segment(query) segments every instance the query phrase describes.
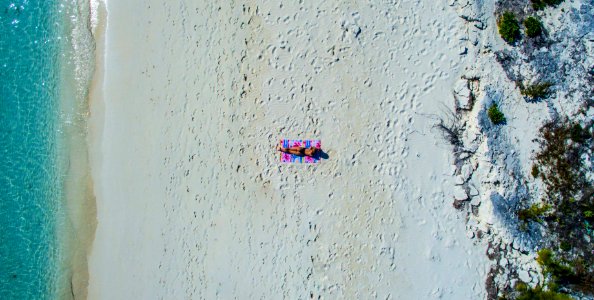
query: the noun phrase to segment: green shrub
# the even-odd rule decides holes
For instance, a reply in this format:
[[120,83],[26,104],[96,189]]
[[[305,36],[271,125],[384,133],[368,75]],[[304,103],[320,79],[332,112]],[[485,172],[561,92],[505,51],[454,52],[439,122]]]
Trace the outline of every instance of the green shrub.
[[492,123],[496,125],[504,123],[506,119],[504,115],[499,109],[496,103],[494,103],[489,107],[488,112],[488,116]]
[[510,44],[512,44],[516,42],[520,35],[520,27],[517,20],[515,16],[512,12],[506,12],[498,19],[498,29],[501,36],[504,40]]
[[538,251],[537,256],[537,262],[543,269],[544,275],[551,275],[551,281],[549,283],[549,287],[554,287],[558,285],[558,282],[566,282],[575,276],[573,269],[561,261],[557,260],[553,252],[549,249],[544,248]]
[[535,37],[541,35],[542,31],[542,25],[540,21],[535,17],[529,16],[531,17],[526,18],[523,23],[526,29],[526,35],[530,37]]
[[544,248],[537,252],[537,262],[543,269],[543,274],[547,283],[548,290],[557,291],[562,286],[571,286],[571,287],[586,293],[594,293],[594,276],[591,271],[588,263],[582,258],[572,258],[569,260],[558,259],[552,250]]
[[587,218],[592,218],[594,215],[594,213],[592,211],[588,210],[586,211],[584,211],[584,217]]
[[515,300],[572,300],[572,298],[565,294],[558,293],[553,291],[544,291],[540,285],[533,288],[528,287],[525,283],[518,283],[516,286],[516,290],[520,293],[516,296]]
[[547,98],[550,94],[550,89],[553,85],[549,82],[542,82],[544,83],[539,83],[527,86],[527,87],[520,85],[520,91],[522,95],[533,100]]
[[519,210],[517,214],[518,214],[518,219],[522,221],[528,221],[532,220],[533,221],[542,222],[542,221],[541,217],[548,212],[551,208],[551,206],[546,204],[541,205],[537,204],[533,204],[528,208]]
[[537,10],[541,10],[545,8],[547,6],[555,6],[563,2],[563,0],[531,0],[533,9]]

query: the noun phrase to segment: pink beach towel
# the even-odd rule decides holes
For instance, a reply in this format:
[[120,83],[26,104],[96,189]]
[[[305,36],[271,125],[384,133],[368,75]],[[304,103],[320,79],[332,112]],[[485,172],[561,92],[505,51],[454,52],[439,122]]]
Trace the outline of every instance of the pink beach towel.
[[[314,147],[321,150],[321,140],[299,140],[283,139],[280,140],[282,147],[286,148],[293,147],[306,147],[304,148]],[[320,161],[319,157],[315,157],[301,156],[280,152],[280,161],[284,163],[299,163],[314,164]]]

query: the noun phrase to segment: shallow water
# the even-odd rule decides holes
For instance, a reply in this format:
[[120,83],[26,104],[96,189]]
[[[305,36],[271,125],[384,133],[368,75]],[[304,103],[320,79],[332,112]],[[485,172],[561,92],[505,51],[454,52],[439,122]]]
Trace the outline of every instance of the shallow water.
[[[64,90],[69,84],[63,84],[75,76],[73,71],[69,37],[71,28],[68,7],[70,2],[55,0],[33,1],[0,0],[0,198],[0,299],[47,299],[62,298],[64,285],[69,285],[69,269],[64,267],[67,256],[63,227],[66,219],[64,189],[68,166],[68,148],[64,134],[72,122],[65,112],[64,103],[77,103],[81,100],[65,100],[64,97],[75,97],[81,93]],[[79,110],[68,108],[69,112]]]

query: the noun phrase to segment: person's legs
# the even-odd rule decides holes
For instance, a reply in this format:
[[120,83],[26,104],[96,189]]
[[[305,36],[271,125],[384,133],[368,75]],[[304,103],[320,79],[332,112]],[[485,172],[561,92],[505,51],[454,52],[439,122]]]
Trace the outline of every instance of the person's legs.
[[295,147],[285,148],[280,145],[280,144],[277,146],[277,150],[282,152],[296,155],[300,155],[301,153],[301,148],[299,147]]
[[279,151],[286,153],[297,155],[302,155],[305,153],[302,153],[303,147],[294,147],[286,148],[282,147],[280,143],[279,144],[276,149]]
[[296,155],[301,155],[301,148],[299,147],[292,147],[287,149],[288,151],[288,153]]

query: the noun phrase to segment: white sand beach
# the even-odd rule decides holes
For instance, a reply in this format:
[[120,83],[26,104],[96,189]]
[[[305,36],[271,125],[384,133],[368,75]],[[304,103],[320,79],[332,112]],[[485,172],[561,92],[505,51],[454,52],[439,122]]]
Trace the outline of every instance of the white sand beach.
[[[489,269],[484,243],[475,245],[466,235],[464,214],[454,209],[453,159],[449,146],[433,128],[435,116],[453,104],[452,88],[472,59],[459,55],[466,24],[445,1],[265,1],[109,1],[97,31],[99,69],[91,103],[91,155],[98,224],[89,262],[89,299],[371,299],[485,299],[485,276]],[[319,138],[329,158],[316,165],[280,164],[275,147],[280,138]]]

